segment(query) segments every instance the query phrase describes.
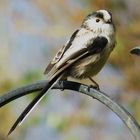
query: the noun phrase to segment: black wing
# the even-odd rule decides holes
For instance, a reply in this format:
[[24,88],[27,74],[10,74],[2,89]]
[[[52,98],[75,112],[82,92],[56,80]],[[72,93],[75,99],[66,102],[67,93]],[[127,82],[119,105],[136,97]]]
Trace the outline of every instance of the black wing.
[[88,46],[88,50],[90,54],[94,54],[102,52],[103,50],[106,46],[108,42],[108,40],[104,37],[100,36],[102,37],[98,37],[96,38],[91,40],[91,42]]

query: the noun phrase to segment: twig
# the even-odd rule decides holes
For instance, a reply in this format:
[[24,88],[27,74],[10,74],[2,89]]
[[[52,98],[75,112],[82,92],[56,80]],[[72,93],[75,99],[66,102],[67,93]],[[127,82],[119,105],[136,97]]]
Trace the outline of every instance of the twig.
[[[100,91],[98,91],[92,88],[90,88],[86,85],[81,84],[79,83],[67,81],[60,81],[52,88],[55,89],[61,89],[70,90],[79,91],[76,93],[82,93],[92,97],[96,99],[105,105],[109,108],[120,117],[120,119],[124,122],[131,132],[135,139],[136,140],[140,140],[140,127],[139,125],[130,113],[121,106],[111,99],[110,98],[109,96],[104,93]],[[23,96],[31,93],[36,91],[40,91],[45,85],[48,81],[39,81],[39,82],[22,87],[8,92],[2,96],[0,98],[0,107],[1,107],[14,100]]]
[[130,52],[132,54],[136,54],[134,55],[140,56],[140,46],[138,46],[136,47],[131,49]]

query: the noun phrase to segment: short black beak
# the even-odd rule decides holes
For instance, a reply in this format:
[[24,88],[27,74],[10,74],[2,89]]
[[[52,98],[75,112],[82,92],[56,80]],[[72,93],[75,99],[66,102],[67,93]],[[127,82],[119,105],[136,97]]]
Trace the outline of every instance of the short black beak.
[[107,24],[111,24],[112,22],[112,20],[110,19],[106,21]]

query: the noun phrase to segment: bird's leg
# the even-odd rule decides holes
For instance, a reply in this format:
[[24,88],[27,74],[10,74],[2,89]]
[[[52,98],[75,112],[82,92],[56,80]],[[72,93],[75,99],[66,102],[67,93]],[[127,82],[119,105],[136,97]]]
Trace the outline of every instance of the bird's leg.
[[90,81],[91,81],[95,84],[94,85],[90,85],[90,88],[94,88],[98,90],[99,90],[99,86],[98,83],[97,83],[90,77],[88,77]]
[[[64,89],[63,82],[66,81],[67,81],[67,77],[64,73],[59,81],[60,85],[62,85],[61,91],[65,90]],[[60,81],[61,80],[63,81]]]

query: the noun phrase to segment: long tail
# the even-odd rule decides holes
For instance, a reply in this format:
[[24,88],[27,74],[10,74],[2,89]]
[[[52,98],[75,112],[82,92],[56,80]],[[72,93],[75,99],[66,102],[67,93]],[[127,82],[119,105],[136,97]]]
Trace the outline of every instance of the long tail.
[[42,90],[33,100],[25,109],[18,118],[9,131],[8,134],[9,135],[15,130],[18,125],[22,125],[21,124],[29,114],[34,108],[41,100],[45,95],[45,92],[46,94],[48,90],[52,88],[55,83],[61,78],[61,75],[56,75],[58,76],[53,77],[46,85]]
[[82,55],[79,56],[72,60],[60,69],[55,71],[51,79],[47,84],[42,90],[33,100],[25,109],[18,118],[9,131],[8,134],[9,135],[14,131],[17,126],[18,125],[19,125],[24,121],[27,116],[39,102],[44,96],[47,91],[53,87],[53,86],[63,75],[63,71],[64,71],[71,65],[75,62],[83,57],[84,57],[89,53],[86,50],[88,49],[84,48],[81,52]]

